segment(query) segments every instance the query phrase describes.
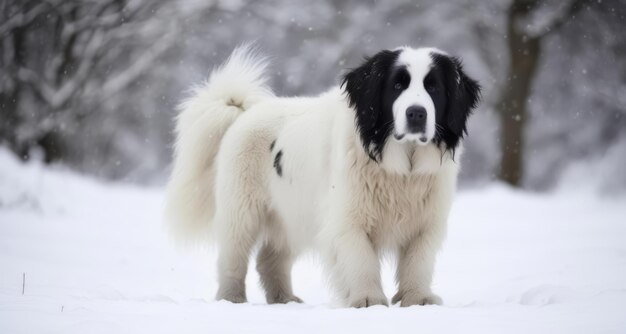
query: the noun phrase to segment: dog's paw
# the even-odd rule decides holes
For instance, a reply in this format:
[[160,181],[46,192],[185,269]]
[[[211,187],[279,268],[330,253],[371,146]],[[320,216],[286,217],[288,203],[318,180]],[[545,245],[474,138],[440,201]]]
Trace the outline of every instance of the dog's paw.
[[392,304],[395,304],[399,302],[401,307],[406,307],[416,305],[442,305],[442,299],[437,295],[430,292],[426,293],[412,292],[407,292],[399,291],[392,297]]
[[291,302],[302,303],[303,301],[298,297],[294,295],[290,295],[278,294],[280,295],[270,296],[266,296],[267,303],[270,304],[285,304]]
[[218,291],[218,293],[216,297],[216,300],[225,300],[234,303],[244,303],[248,302],[246,297],[245,292],[223,291]]
[[354,298],[350,298],[349,303],[348,301],[349,306],[355,308],[359,308],[368,307],[376,305],[381,305],[388,306],[388,301],[385,295],[381,293],[377,295],[372,295],[362,296]]

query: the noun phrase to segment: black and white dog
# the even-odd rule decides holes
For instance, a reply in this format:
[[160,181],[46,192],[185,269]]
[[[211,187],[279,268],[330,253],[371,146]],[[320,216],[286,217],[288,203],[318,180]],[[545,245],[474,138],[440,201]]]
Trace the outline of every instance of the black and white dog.
[[381,286],[380,259],[383,252],[397,255],[397,292],[391,301],[405,306],[442,303],[430,288],[436,254],[444,238],[447,218],[455,191],[462,143],[468,118],[479,99],[480,86],[465,74],[459,60],[437,49],[404,47],[380,52],[344,76],[342,84],[316,97],[276,97],[267,86],[266,63],[245,46],[236,49],[224,65],[212,73],[208,81],[183,103],[178,119],[174,169],[168,187],[166,212],[174,232],[186,237],[213,236],[219,245],[219,287],[217,298],[239,303],[246,301],[245,279],[250,255],[258,244],[257,266],[268,303],[301,302],[292,291],[290,273],[295,258],[309,247],[319,250],[338,297],[348,306],[359,307],[389,304]]

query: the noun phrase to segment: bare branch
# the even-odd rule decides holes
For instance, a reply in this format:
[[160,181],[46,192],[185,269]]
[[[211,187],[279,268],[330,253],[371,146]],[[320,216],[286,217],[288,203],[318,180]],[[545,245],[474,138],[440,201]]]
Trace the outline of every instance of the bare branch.
[[37,73],[25,67],[22,67],[17,70],[16,79],[22,83],[27,85],[36,96],[46,104],[50,104],[52,97],[54,94],[54,89],[48,85],[44,79],[40,77]]
[[106,99],[126,88],[135,80],[144,73],[153,63],[175,43],[177,34],[175,28],[172,30],[151,47],[145,51],[138,57],[135,58],[139,59],[124,71],[116,76],[107,80],[106,84],[102,87],[102,99]]
[[46,2],[42,2],[26,12],[18,12],[3,24],[0,27],[0,36],[4,36],[8,35],[8,32],[12,30],[20,27],[24,27],[30,25],[35,19],[41,15],[50,11],[54,7],[58,5],[62,1],[50,1]]

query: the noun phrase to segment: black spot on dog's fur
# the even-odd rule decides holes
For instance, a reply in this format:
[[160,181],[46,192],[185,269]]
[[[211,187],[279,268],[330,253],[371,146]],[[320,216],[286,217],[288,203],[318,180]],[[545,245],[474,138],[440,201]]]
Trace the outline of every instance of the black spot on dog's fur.
[[281,161],[283,153],[282,150],[279,150],[275,156],[273,165],[275,169],[278,176],[281,177],[282,177],[282,165]]
[[271,142],[270,147],[270,152],[273,151],[274,147],[276,143],[276,140],[275,140]]

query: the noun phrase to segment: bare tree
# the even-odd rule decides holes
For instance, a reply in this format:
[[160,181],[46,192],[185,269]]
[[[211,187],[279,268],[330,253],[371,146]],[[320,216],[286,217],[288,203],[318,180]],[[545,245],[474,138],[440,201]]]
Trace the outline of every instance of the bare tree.
[[9,0],[2,2],[0,9],[4,23],[0,24],[1,65],[0,84],[0,142],[5,141],[13,151],[23,158],[27,158],[33,146],[41,148],[46,162],[56,161],[63,156],[65,144],[61,134],[67,132],[67,127],[79,126],[79,120],[88,113],[98,109],[98,102],[115,94],[129,85],[146,70],[149,65],[169,48],[175,37],[175,26],[162,21],[145,24],[154,19],[156,10],[163,9],[163,1],[136,0]]
[[572,0],[564,2],[550,15],[538,15],[542,2],[538,0],[513,0],[508,9],[506,25],[509,62],[506,78],[496,108],[500,116],[500,147],[501,155],[498,174],[498,178],[513,186],[519,186],[523,176],[523,161],[524,135],[525,125],[528,117],[527,104],[531,91],[533,80],[541,54],[541,43],[550,34],[556,31],[579,11],[583,6],[586,0]]

